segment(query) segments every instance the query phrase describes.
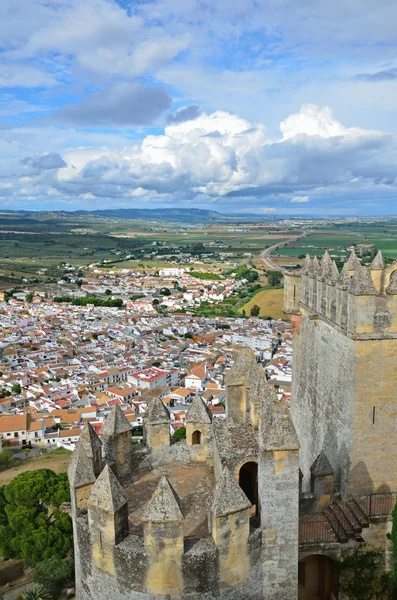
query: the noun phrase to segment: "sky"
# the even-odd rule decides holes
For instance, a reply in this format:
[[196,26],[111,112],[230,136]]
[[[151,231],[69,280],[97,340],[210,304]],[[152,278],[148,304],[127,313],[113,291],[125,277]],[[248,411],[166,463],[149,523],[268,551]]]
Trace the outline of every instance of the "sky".
[[248,212],[273,215],[397,215],[397,1],[388,0],[134,0],[0,0],[0,209],[59,210],[122,208],[205,208],[227,213]]

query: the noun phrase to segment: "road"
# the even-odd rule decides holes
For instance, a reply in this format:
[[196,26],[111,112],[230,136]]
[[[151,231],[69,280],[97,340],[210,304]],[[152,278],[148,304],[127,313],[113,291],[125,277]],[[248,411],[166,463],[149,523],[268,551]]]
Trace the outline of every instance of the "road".
[[307,231],[295,237],[289,238],[270,247],[262,251],[260,255],[265,264],[269,269],[273,270],[278,271],[284,274],[290,274],[292,271],[285,269],[274,263],[271,257],[271,253],[275,250],[279,248],[283,247],[300,239],[305,237],[311,233],[311,231]]

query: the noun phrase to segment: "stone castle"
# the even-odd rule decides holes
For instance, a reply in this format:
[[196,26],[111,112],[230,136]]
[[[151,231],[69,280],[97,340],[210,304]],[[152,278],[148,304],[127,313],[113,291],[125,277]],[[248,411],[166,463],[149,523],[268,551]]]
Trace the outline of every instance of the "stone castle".
[[194,397],[186,417],[186,443],[173,444],[170,439],[170,414],[160,398],[152,400],[144,423],[144,444],[131,445],[131,425],[116,405],[102,427],[100,439],[88,423],[75,450],[69,472],[75,545],[77,600],[216,600],[290,600],[303,599],[336,600],[339,586],[332,566],[344,544],[364,539],[387,550],[385,535],[390,526],[390,511],[395,501],[397,437],[395,419],[397,392],[393,367],[394,349],[397,342],[397,264],[386,268],[379,253],[369,269],[362,266],[353,252],[341,273],[326,253],[321,261],[307,258],[302,271],[285,275],[285,312],[295,329],[293,396],[290,410],[267,382],[252,350],[244,349],[226,376],[226,418],[213,418],[200,396]]

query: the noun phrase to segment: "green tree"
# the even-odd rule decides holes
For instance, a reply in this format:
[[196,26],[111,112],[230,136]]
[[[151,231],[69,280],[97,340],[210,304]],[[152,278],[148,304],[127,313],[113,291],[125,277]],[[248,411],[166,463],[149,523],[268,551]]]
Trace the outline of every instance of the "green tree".
[[181,427],[175,431],[172,437],[174,438],[172,439],[185,439],[186,437],[186,429],[185,427]]
[[21,385],[17,383],[18,384],[14,384],[11,389],[12,389],[12,392],[16,394],[20,394],[21,392]]
[[35,584],[30,588],[23,593],[22,596],[22,600],[45,600],[50,599],[50,596],[46,590],[42,585]]
[[48,469],[40,469],[35,471],[27,471],[20,474],[3,488],[4,502],[0,506],[0,554],[5,558],[22,558],[31,564],[53,557],[63,558],[72,547],[73,542],[72,523],[69,515],[60,511],[61,504],[70,500],[68,479],[66,473],[57,474]]
[[33,298],[33,292],[32,294],[31,292],[27,294],[26,297],[26,301],[30,303],[32,302]]
[[273,287],[280,285],[282,277],[281,273],[277,271],[267,271],[267,279],[269,284]]
[[250,314],[253,317],[258,317],[260,313],[260,307],[256,304],[251,307]]
[[164,288],[161,289],[161,294],[164,296],[170,296],[171,294],[171,292],[169,288],[164,287]]
[[106,289],[105,292],[106,295],[109,296],[113,293],[112,292],[110,289]]
[[35,573],[35,582],[43,586],[50,592],[52,596],[58,596],[64,587],[73,584],[74,578],[74,559],[71,557],[61,560],[55,557],[52,557],[41,562],[36,566]]
[[11,465],[13,461],[13,453],[11,449],[6,447],[0,452],[0,466],[4,467],[5,468],[9,468]]

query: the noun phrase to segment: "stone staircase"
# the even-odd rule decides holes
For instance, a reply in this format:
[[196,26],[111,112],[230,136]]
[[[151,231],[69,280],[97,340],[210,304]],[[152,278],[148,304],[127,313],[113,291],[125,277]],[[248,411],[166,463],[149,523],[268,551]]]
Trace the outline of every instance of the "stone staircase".
[[333,529],[337,538],[340,543],[346,543],[350,539],[356,539],[361,533],[363,528],[368,527],[370,522],[369,517],[362,508],[356,499],[354,498],[347,501],[335,500],[323,511],[323,514]]

